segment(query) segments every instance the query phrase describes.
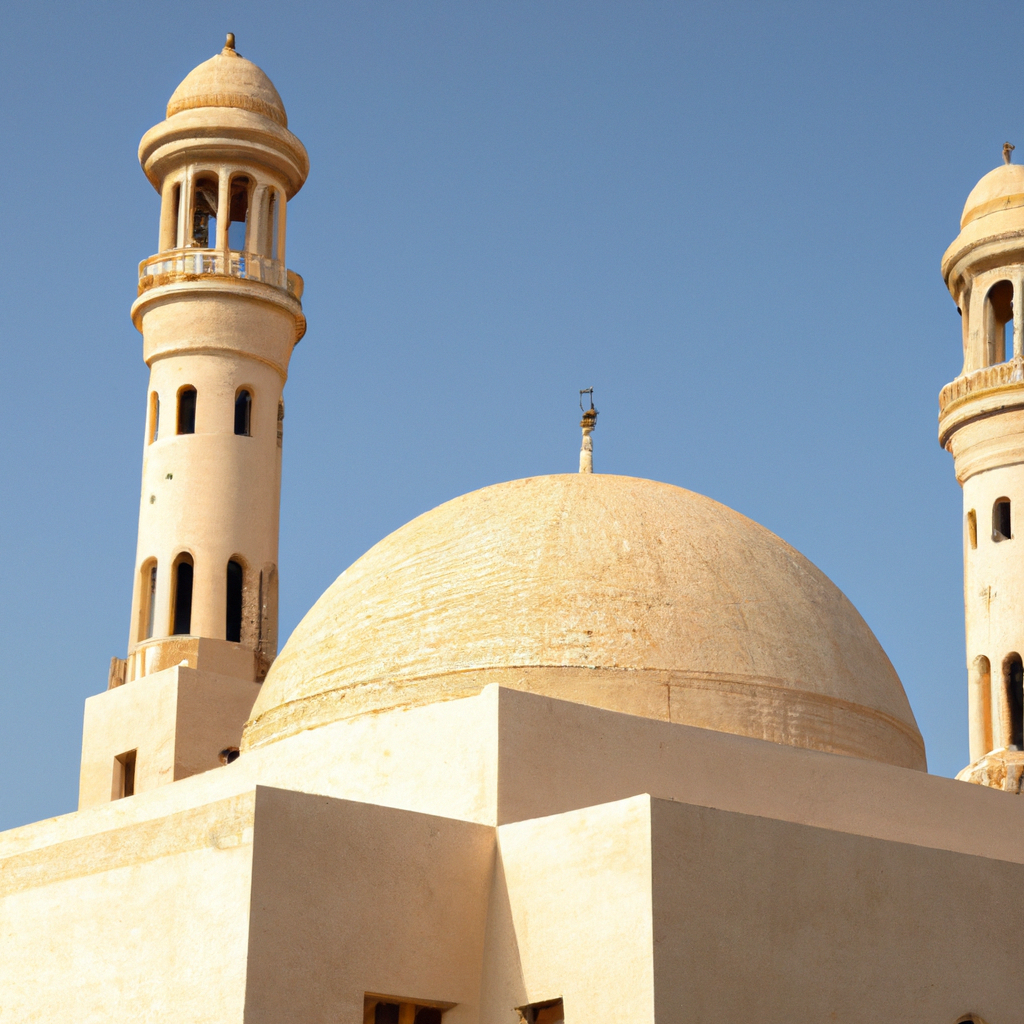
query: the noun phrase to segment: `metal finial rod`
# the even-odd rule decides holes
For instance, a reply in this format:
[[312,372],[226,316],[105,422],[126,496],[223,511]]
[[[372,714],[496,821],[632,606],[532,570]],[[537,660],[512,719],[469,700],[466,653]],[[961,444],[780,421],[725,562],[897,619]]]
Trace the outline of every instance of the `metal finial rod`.
[[[593,444],[591,435],[595,427],[598,414],[593,401],[593,387],[586,389],[580,389],[580,406],[583,416],[580,424],[583,433],[580,454],[579,473],[593,473]],[[590,409],[585,409],[583,405],[583,394],[590,395]]]
[[1009,142],[1005,142],[1003,146],[1003,157],[1005,164],[1009,164],[1012,162],[1011,158],[1011,154],[1015,147],[1014,145]]

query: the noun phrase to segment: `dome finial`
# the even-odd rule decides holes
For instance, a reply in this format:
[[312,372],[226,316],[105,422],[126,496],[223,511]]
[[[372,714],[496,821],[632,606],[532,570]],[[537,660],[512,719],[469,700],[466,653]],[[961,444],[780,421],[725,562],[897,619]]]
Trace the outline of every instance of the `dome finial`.
[[[586,389],[580,389],[580,406],[583,416],[580,425],[583,432],[579,465],[579,473],[593,473],[593,445],[591,434],[595,427],[598,413],[593,402],[593,387]],[[590,395],[590,409],[584,409],[582,399],[583,394]]]
[[234,33],[230,32],[226,36],[226,43],[223,52],[228,52],[235,53],[235,37]]
[[1002,151],[1005,164],[1009,164],[1012,162],[1011,158],[1011,154],[1015,147],[1014,145],[1009,142],[1004,142]]

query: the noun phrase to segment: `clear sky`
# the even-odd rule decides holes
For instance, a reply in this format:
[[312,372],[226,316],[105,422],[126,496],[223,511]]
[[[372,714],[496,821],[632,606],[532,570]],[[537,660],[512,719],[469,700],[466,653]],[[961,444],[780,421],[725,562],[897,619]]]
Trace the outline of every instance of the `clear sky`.
[[937,391],[960,371],[959,319],[938,270],[969,189],[996,164],[1005,139],[1024,146],[1020,6],[1008,2],[928,3],[437,2],[46,4],[7,0],[0,43],[0,225],[6,270],[0,276],[0,366],[5,408],[0,444],[3,654],[0,687],[0,829],[75,808],[83,699],[105,688],[110,656],[125,656],[137,521],[147,372],[130,318],[138,262],[156,251],[159,200],[136,164],[137,145],[187,71],[219,50],[226,31],[273,79],[312,161],[308,184],[289,207],[289,265],[304,276],[309,331],[295,352],[288,384],[280,555],[283,638],[337,575],[374,542],[417,514],[461,493],[504,479],[575,470],[579,443],[577,389],[594,385],[601,418],[595,436],[596,470],[660,479],[705,493],[768,526],[819,565],[857,605],[899,671],[925,738],[931,771],[951,776],[967,762],[960,490],[936,437]]

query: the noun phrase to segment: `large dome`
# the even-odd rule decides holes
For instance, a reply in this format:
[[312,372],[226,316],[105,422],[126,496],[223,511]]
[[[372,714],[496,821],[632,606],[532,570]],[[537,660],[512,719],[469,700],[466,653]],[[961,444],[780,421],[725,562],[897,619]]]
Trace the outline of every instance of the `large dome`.
[[616,475],[574,474],[517,480],[470,493],[424,514],[381,541],[339,577],[299,624],[270,670],[247,726],[243,746],[254,748],[313,727],[364,714],[470,696],[491,682],[621,712],[925,769],[924,745],[898,676],[869,628],[845,596],[805,558],[766,529],[717,502],[674,486]]

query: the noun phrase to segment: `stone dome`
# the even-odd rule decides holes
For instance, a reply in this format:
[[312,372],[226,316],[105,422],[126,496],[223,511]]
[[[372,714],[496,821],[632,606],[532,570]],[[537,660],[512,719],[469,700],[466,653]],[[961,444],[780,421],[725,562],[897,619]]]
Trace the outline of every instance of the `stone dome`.
[[168,118],[179,112],[204,107],[234,107],[262,114],[287,129],[287,117],[281,97],[267,75],[255,64],[239,55],[233,48],[233,38],[229,37],[229,44],[219,53],[191,71],[173,93],[169,101],[166,114]]
[[300,623],[271,668],[246,728],[242,749],[258,747],[304,730],[354,716],[470,696],[491,682],[601,708],[924,769],[924,746],[901,682],[874,635],[849,601],[815,566],[770,531],[713,500],[671,485],[602,473],[536,477],[490,486],[441,505],[389,535],[342,573]]
[[1003,164],[983,176],[968,196],[961,219],[961,229],[980,218],[993,213],[1024,206],[1024,164]]

